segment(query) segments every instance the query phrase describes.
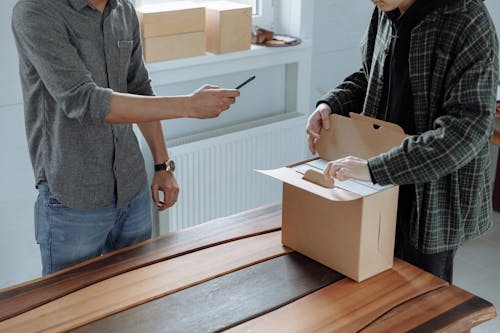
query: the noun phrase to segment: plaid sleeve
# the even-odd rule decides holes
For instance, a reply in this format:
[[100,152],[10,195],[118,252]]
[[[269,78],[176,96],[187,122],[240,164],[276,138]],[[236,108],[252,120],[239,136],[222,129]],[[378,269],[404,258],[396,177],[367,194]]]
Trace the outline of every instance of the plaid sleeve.
[[462,30],[463,34],[459,39],[459,51],[452,62],[452,66],[446,79],[447,85],[442,107],[442,115],[436,118],[432,125],[432,129],[416,136],[410,136],[398,147],[368,160],[370,169],[379,184],[416,184],[429,182],[443,177],[464,166],[478,155],[483,148],[489,144],[493,129],[494,109],[498,76],[498,41],[487,17],[479,15],[472,17]]

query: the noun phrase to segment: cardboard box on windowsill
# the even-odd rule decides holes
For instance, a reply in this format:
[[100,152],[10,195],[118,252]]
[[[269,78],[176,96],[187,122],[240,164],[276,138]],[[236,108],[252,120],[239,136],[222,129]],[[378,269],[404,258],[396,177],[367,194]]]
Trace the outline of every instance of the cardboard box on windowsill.
[[247,50],[251,48],[252,28],[252,7],[250,6],[228,1],[215,1],[206,3],[206,26],[205,30],[207,34],[207,51],[218,54]]
[[352,113],[350,118],[338,115],[331,115],[331,126],[329,130],[322,130],[320,138],[316,146],[320,158],[302,162],[275,170],[259,171],[283,182],[282,243],[287,246],[359,282],[392,267],[394,248],[399,186],[379,186],[374,184],[355,181],[342,182],[326,180],[321,170],[327,161],[335,160],[349,155],[367,159],[399,146],[406,136],[400,126]]
[[144,53],[145,62],[163,61],[172,59],[202,55],[206,53],[205,20],[205,6],[196,3],[187,1],[177,1],[173,2],[166,2],[159,4],[152,4],[139,7],[137,11],[140,22]]

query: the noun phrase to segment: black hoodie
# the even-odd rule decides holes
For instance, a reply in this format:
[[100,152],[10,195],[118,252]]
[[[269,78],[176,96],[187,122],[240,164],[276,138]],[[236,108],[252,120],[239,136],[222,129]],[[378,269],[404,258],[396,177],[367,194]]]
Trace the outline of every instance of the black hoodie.
[[417,0],[402,16],[399,8],[387,13],[393,24],[393,36],[391,40],[390,54],[388,56],[384,68],[384,84],[379,114],[381,119],[400,125],[407,134],[415,134],[412,88],[410,82],[408,57],[409,59],[411,32],[422,20],[426,15],[444,5],[447,0]]

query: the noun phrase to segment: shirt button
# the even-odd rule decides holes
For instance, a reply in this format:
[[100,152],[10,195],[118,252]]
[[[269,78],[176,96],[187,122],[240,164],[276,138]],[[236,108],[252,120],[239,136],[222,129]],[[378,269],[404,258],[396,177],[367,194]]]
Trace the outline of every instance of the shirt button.
[[114,141],[115,141],[116,144],[118,142],[118,138],[116,136]]

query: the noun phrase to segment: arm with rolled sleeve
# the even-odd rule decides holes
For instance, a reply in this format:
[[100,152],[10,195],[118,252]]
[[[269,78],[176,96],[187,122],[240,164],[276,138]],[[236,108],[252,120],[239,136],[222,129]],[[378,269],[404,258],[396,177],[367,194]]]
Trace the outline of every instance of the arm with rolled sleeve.
[[72,44],[66,31],[60,20],[49,13],[45,12],[43,6],[25,2],[20,2],[13,9],[12,27],[19,51],[31,64],[35,69],[48,92],[60,107],[68,118],[83,122],[85,118],[102,124],[110,110],[110,103],[113,90],[106,88],[100,87],[93,81],[90,73],[81,60],[76,49]]

